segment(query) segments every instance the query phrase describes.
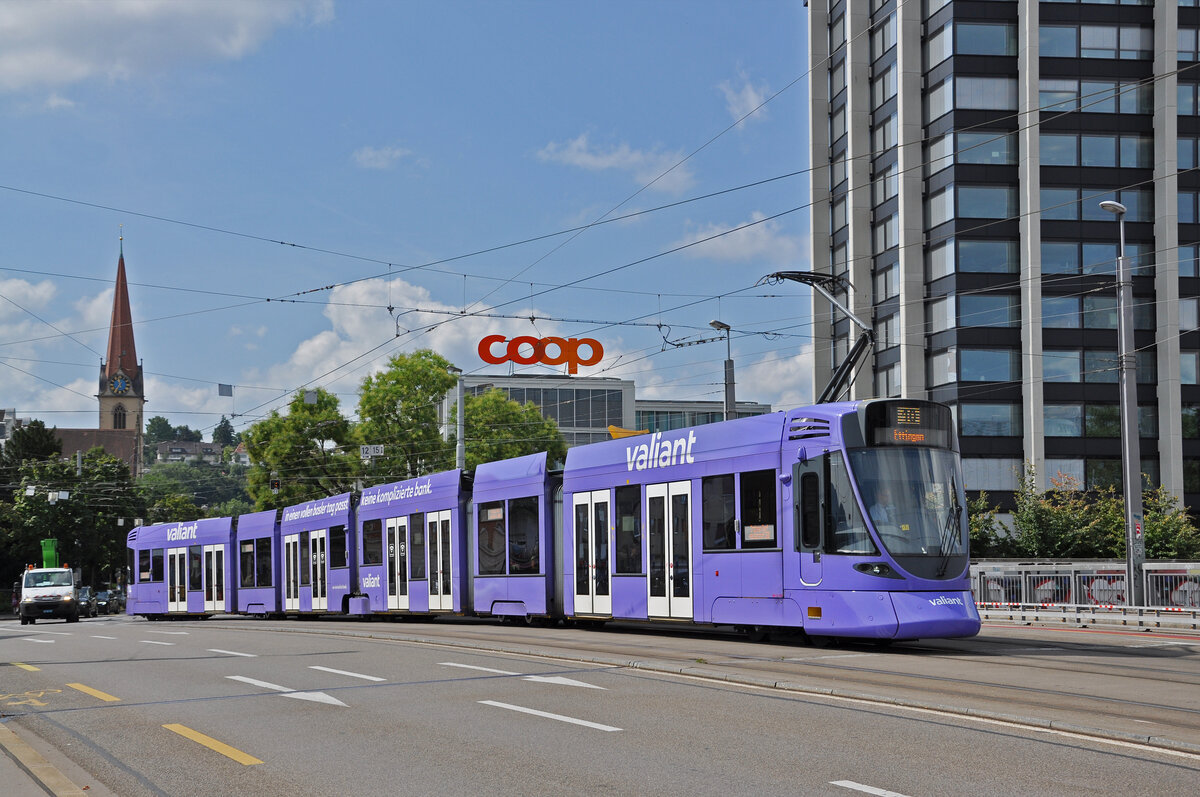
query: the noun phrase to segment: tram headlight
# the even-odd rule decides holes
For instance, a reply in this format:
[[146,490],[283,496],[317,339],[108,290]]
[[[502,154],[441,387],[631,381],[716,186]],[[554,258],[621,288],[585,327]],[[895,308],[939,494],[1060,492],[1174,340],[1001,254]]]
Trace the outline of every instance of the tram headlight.
[[894,571],[887,562],[861,562],[854,565],[854,569],[863,573],[880,577],[898,579],[903,577]]

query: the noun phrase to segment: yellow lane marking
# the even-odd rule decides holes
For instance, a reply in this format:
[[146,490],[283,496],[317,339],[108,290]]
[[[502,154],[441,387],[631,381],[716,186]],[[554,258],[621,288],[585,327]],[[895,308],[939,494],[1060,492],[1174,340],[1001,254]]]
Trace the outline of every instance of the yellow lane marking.
[[67,686],[97,698],[106,702],[118,702],[122,699],[79,683],[68,683]]
[[180,724],[167,724],[162,727],[200,744],[247,766],[264,763],[263,761],[199,732]]
[[18,662],[10,662],[11,666],[14,666],[25,670],[34,672],[39,671],[39,667]]

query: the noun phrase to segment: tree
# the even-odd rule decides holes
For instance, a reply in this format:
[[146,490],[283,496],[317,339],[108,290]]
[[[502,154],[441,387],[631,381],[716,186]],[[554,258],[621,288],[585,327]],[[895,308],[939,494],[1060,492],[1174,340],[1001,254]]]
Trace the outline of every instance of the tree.
[[41,561],[40,540],[58,538],[59,559],[81,570],[85,584],[104,584],[125,564],[126,539],[134,518],[145,516],[145,504],[135,489],[127,463],[94,447],[82,457],[82,472],[77,476],[75,464],[56,461],[28,462],[20,468],[22,488],[15,495],[10,527],[5,530],[5,543],[10,559],[20,562],[37,562]]
[[235,432],[231,423],[223,414],[218,424],[214,428],[212,434],[212,442],[223,447],[236,446],[240,441],[240,435]]
[[998,518],[999,508],[988,503],[988,496],[985,491],[981,491],[975,499],[968,499],[967,506],[970,541],[970,552],[973,557],[982,558],[1007,556],[1011,554],[1012,542]]
[[[148,504],[153,507],[169,496],[183,496],[199,511],[190,517],[221,516],[214,513],[215,508],[231,501],[239,501],[248,507],[251,500],[246,488],[246,475],[243,467],[228,464],[214,465],[201,462],[160,463],[143,475],[139,483]],[[188,516],[179,516],[178,520],[190,519]]]
[[55,429],[47,429],[42,420],[34,420],[29,423],[21,426],[14,430],[9,440],[0,451],[0,477],[6,487],[10,489],[16,486],[20,466],[27,461],[41,461],[58,458],[61,454],[62,444]]
[[447,445],[440,434],[438,410],[446,394],[456,384],[456,377],[447,371],[451,363],[431,350],[421,350],[408,354],[399,354],[391,358],[386,369],[363,380],[358,407],[360,421],[359,436],[364,444],[384,444],[386,454],[370,463],[371,477],[383,481],[395,481],[446,469],[453,464],[453,448]]
[[464,404],[465,446],[466,470],[474,470],[479,464],[546,451],[550,463],[563,460],[566,455],[566,445],[555,421],[543,417],[537,406],[529,401],[524,406],[509,399],[501,389],[493,389],[477,396],[466,396]]
[[[352,490],[361,471],[357,439],[353,426],[341,414],[336,396],[322,389],[316,389],[316,403],[305,403],[303,391],[298,392],[289,404],[287,416],[274,411],[265,419],[252,425],[242,436],[253,462],[248,475],[248,490],[258,510],[284,507]],[[274,477],[280,481],[280,491],[276,494],[271,489],[270,482]]]

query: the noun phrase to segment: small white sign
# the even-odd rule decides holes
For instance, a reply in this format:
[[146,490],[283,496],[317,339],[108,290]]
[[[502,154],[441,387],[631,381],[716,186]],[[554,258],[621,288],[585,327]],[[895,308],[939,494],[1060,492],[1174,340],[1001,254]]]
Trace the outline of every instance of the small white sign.
[[360,448],[360,456],[364,458],[384,455],[384,445],[362,445]]

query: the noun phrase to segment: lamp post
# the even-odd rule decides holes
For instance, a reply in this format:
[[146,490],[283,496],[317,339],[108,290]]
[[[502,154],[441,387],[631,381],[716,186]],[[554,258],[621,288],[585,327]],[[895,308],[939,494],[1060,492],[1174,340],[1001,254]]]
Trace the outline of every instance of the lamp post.
[[1125,252],[1124,217],[1127,209],[1122,203],[1109,200],[1100,203],[1100,208],[1116,215],[1119,229],[1119,246],[1117,262],[1118,355],[1120,402],[1121,439],[1125,529],[1127,549],[1126,578],[1126,601],[1129,606],[1144,606],[1144,591],[1142,579],[1142,566],[1145,560],[1139,430],[1137,420],[1137,407],[1132,285],[1131,267]]
[[451,365],[447,367],[448,372],[456,377],[456,468],[460,470],[465,469],[465,440],[464,436],[465,424],[464,397],[464,389],[461,369]]
[[723,414],[726,421],[734,419],[736,410],[735,395],[734,366],[731,354],[730,333],[731,329],[729,325],[717,320],[712,320],[709,325],[716,330],[724,332],[727,345],[727,356],[724,363],[724,387]]

